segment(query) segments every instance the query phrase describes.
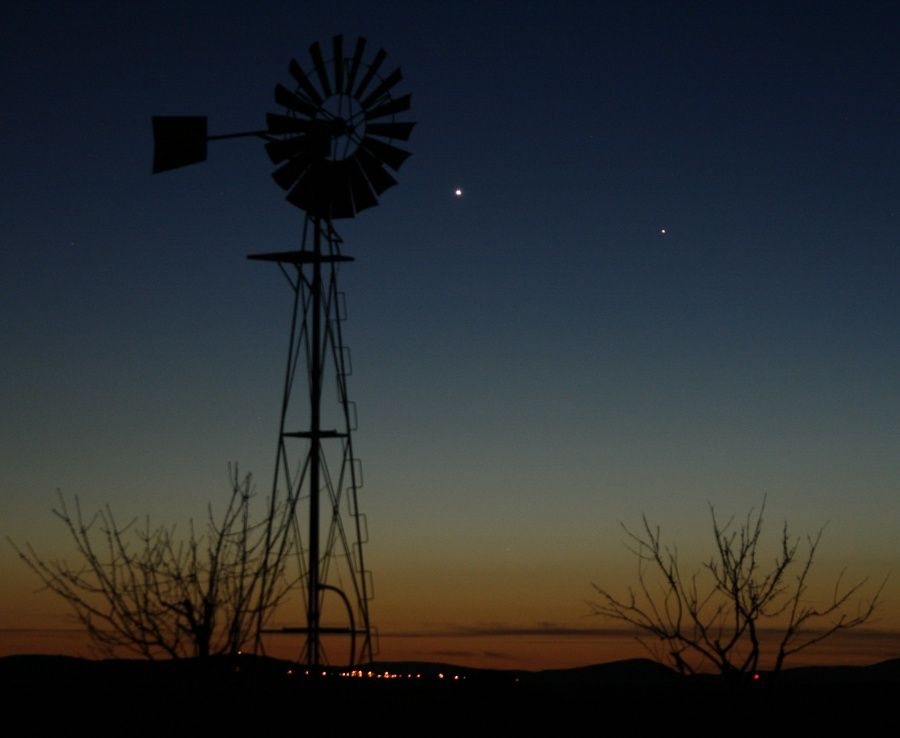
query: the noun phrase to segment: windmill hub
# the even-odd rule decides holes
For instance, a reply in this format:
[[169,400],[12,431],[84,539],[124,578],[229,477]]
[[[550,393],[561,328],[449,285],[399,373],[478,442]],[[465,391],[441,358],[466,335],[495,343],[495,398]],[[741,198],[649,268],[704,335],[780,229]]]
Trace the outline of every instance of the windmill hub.
[[331,96],[322,103],[321,120],[330,122],[330,134],[331,140],[328,153],[325,158],[332,161],[340,161],[353,156],[359,147],[365,135],[366,130],[365,119],[365,112],[356,100],[346,95],[341,94]]

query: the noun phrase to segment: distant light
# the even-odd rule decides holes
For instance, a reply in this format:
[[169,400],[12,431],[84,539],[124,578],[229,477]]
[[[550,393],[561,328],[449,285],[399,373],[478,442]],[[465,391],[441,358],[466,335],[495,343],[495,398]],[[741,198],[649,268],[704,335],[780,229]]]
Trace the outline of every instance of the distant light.
[[454,191],[454,195],[458,198],[462,197],[463,195],[463,190],[460,188],[456,188]]
[[661,230],[660,228],[660,235],[664,236],[667,235],[667,230],[666,228],[662,228]]
[[760,675],[758,673],[754,673],[753,676],[753,680],[756,681],[760,679]]

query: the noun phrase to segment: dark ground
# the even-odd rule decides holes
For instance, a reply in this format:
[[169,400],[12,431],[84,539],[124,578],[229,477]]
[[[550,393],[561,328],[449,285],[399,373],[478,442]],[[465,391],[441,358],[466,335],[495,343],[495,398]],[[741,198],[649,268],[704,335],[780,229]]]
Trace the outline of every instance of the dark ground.
[[693,735],[789,735],[842,730],[897,734],[900,693],[900,659],[866,667],[834,667],[787,670],[771,685],[764,673],[759,680],[736,687],[725,685],[717,678],[683,678],[649,660],[633,660],[568,670],[533,672],[478,670],[439,664],[379,662],[371,671],[402,674],[402,678],[347,678],[334,673],[304,675],[304,669],[288,662],[249,656],[178,661],[88,660],[57,656],[14,656],[0,659],[0,690],[7,724],[23,722],[27,735],[88,731],[94,735],[205,735],[209,733],[267,735],[283,731],[296,735],[313,733],[343,736],[368,728],[390,729],[390,735],[455,734],[649,734],[664,730]]

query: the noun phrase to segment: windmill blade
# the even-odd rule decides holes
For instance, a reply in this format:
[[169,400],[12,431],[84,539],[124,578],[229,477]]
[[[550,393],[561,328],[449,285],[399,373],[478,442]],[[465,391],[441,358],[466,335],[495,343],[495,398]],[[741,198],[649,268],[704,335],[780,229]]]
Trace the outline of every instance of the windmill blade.
[[399,67],[385,79],[363,100],[359,102],[363,108],[368,108],[374,103],[378,101],[396,84],[402,80],[402,73]]
[[396,180],[386,171],[381,163],[364,149],[358,148],[355,157],[376,194],[380,195],[387,189],[397,184]]
[[302,154],[308,150],[308,143],[305,136],[298,136],[293,138],[269,142],[265,146],[266,151],[271,161],[275,164],[279,164],[291,158]]
[[321,137],[314,134],[297,136],[267,143],[265,147],[270,159],[273,163],[278,164],[295,157],[305,155],[317,159],[322,159],[328,153],[326,148],[323,154]]
[[286,197],[289,202],[313,215],[323,215],[327,205],[327,194],[325,189],[321,184],[325,179],[327,175],[324,161],[318,161],[312,163],[297,181]]
[[365,121],[373,120],[409,110],[411,101],[411,94],[406,94],[387,103],[379,107],[365,113]]
[[318,110],[313,103],[295,93],[290,91],[282,85],[278,84],[275,89],[275,99],[277,103],[288,109],[311,117],[315,116]]
[[354,204],[354,208],[357,213],[363,210],[378,204],[378,200],[372,192],[372,188],[366,177],[359,161],[356,158],[348,160],[352,165],[349,170],[349,182]]
[[322,97],[307,77],[299,65],[296,60],[292,59],[289,66],[289,71],[309,99],[313,101],[316,105],[320,105],[323,101]]
[[378,160],[386,164],[396,172],[412,153],[367,136],[363,140],[360,144],[360,148],[364,149]]
[[354,96],[359,99],[383,62],[387,55],[384,49],[380,49],[360,83]]
[[303,174],[313,161],[312,157],[301,154],[291,159],[285,164],[275,171],[272,176],[282,189],[289,190],[293,185]]
[[335,219],[353,217],[355,213],[350,177],[350,161],[344,160],[337,162],[328,162],[326,183],[325,187],[330,205],[328,216]]
[[353,87],[366,44],[366,38],[358,38],[352,59],[350,68],[346,82],[346,89],[341,91],[352,92]]
[[314,125],[314,121],[307,119],[288,116],[279,114],[269,113],[267,117],[268,132],[275,135],[305,133],[309,131]]
[[286,197],[287,200],[301,209],[305,209],[311,203],[310,196],[310,192],[316,190],[312,184],[315,178],[315,166],[311,165],[296,181]]
[[207,157],[207,116],[152,116],[154,143],[153,173],[158,173],[205,161]]
[[325,98],[331,97],[331,88],[321,49],[318,42],[314,42],[310,47],[310,53],[313,60],[315,70],[319,78]]
[[408,141],[415,123],[409,122],[387,122],[383,123],[371,123],[366,126],[365,131],[366,135],[375,135],[398,140]]
[[343,39],[342,35],[335,35],[333,38],[333,61],[335,80],[335,91],[339,94],[343,92],[344,61],[343,54]]

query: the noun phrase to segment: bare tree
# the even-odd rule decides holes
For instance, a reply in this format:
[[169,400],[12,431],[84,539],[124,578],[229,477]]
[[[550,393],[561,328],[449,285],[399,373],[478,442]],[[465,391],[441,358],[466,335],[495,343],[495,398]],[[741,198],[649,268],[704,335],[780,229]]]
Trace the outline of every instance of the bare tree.
[[41,558],[29,543],[23,550],[11,542],[22,560],[40,577],[46,587],[64,598],[94,641],[108,653],[121,649],[149,658],[199,656],[238,652],[245,644],[259,637],[257,631],[293,584],[286,575],[286,561],[291,552],[283,529],[286,519],[280,510],[269,506],[267,518],[257,523],[251,522],[252,476],[240,476],[236,465],[228,468],[231,493],[224,515],[217,520],[210,505],[204,532],[200,533],[190,521],[186,537],[179,540],[174,527],[152,527],[147,518],[142,526],[135,520],[120,526],[108,505],[86,520],[76,497],[70,507],[61,493],[54,514],[64,523],[77,550],[77,564]]
[[736,525],[733,517],[722,525],[710,505],[715,546],[714,553],[701,568],[685,576],[681,571],[677,549],[662,543],[660,528],[652,526],[644,515],[642,532],[636,534],[623,525],[628,538],[627,548],[636,556],[638,565],[637,586],[629,587],[627,596],[620,598],[595,583],[594,587],[601,599],[591,604],[595,613],[635,626],[641,634],[639,638],[659,660],[666,661],[683,674],[713,667],[724,676],[736,678],[756,672],[763,652],[762,635],[776,633],[773,674],[780,673],[786,658],[841,631],[860,626],[869,620],[877,606],[884,583],[870,596],[862,596],[866,578],[846,586],[839,575],[828,600],[817,606],[809,600],[810,574],[824,529],[804,540],[792,537],[784,523],[777,553],[768,565],[760,548],[765,500],[758,511],[751,510],[743,521]]

